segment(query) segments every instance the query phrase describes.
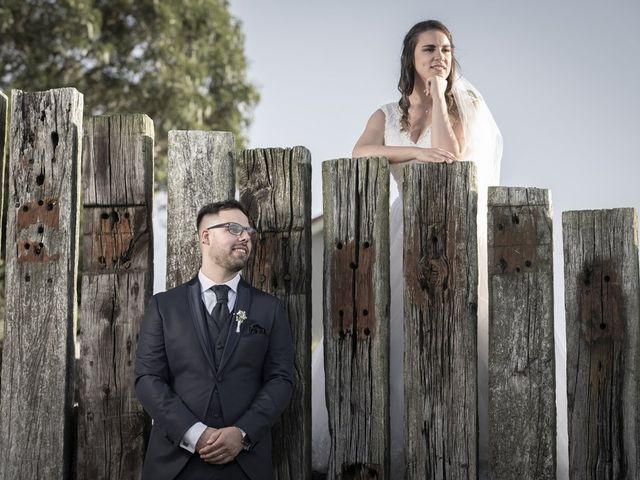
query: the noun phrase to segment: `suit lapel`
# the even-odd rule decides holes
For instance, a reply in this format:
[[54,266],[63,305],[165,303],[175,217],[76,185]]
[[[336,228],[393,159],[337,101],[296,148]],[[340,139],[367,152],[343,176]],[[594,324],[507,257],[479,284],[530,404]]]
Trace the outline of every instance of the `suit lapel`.
[[[223,353],[222,359],[220,365],[219,371],[222,372],[225,366],[235,349],[245,327],[245,322],[240,323],[240,332],[237,332],[238,326],[235,315],[233,316],[228,330],[227,339]],[[243,311],[248,317],[250,313],[249,310],[251,303],[252,295],[250,287],[242,278],[238,284],[238,289],[237,296],[233,312],[233,314]]]
[[192,281],[187,284],[189,305],[191,309],[191,318],[193,322],[199,342],[212,369],[216,371],[214,358],[211,350],[210,343],[205,326],[206,319],[204,317],[203,306],[200,283],[197,276]]

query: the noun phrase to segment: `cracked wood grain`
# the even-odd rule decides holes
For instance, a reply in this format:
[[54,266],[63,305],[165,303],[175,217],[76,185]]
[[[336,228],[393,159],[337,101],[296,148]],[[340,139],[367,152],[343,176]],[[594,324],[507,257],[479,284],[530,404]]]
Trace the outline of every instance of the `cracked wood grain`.
[[563,225],[566,327],[567,333],[567,381],[570,477],[577,479],[640,479],[640,414],[639,410],[640,334],[640,291],[638,257],[638,226],[636,210],[629,208],[622,209],[563,212]]
[[490,467],[492,478],[512,478],[535,480],[556,479],[556,418],[553,296],[553,251],[550,195],[547,189],[490,187],[488,199],[489,336],[489,413]]
[[457,162],[453,164],[412,164],[405,167],[403,195],[404,215],[404,262],[405,282],[404,305],[405,332],[404,375],[407,479],[476,479],[478,474],[477,386],[477,198],[475,165],[470,162]]
[[[71,440],[75,328],[80,166],[83,96],[73,87],[33,93],[12,90],[9,144],[9,201],[7,221],[6,298],[6,326],[2,370],[2,389],[0,393],[0,450],[4,454],[0,464],[0,478],[22,479],[39,478],[65,478],[71,470]],[[34,205],[45,208],[26,218],[20,214],[27,214]]]
[[197,238],[196,215],[200,208],[209,203],[234,198],[235,188],[235,140],[230,132],[201,131],[170,131],[168,137],[167,259],[167,290],[188,281],[196,275],[201,264],[201,256]]
[[140,477],[146,443],[145,432],[149,428],[142,407],[137,400],[132,379],[137,338],[146,304],[153,291],[152,205],[153,183],[153,149],[154,137],[153,122],[145,115],[113,115],[86,118],[83,141],[83,180],[84,206],[81,320],[78,338],[80,349],[76,379],[77,405],[76,478],[136,479]]
[[259,232],[258,237],[254,241],[253,253],[243,274],[252,285],[281,299],[287,309],[294,345],[294,390],[288,407],[272,430],[274,475],[276,480],[310,480],[311,476],[311,255],[311,154],[304,146],[284,149],[278,148],[244,150],[239,157],[237,171],[241,202],[247,209]]
[[331,443],[328,477],[345,480],[376,478],[388,480],[395,477],[389,470],[389,206],[389,165],[385,158],[331,160],[323,163],[324,239],[324,356],[328,414]]

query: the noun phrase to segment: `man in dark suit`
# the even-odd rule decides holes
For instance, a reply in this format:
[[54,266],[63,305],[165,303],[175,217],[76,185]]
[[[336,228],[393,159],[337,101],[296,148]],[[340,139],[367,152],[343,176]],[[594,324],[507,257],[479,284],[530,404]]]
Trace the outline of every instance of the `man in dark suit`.
[[154,421],[143,469],[143,479],[269,480],[273,478],[271,455],[271,427],[286,407],[292,391],[293,347],[287,316],[281,301],[245,283],[239,273],[249,259],[255,230],[250,226],[247,212],[236,200],[229,200],[204,206],[197,215],[197,228],[203,263],[198,275],[186,284],[153,296],[147,306],[139,337],[135,365],[135,382],[137,397]]

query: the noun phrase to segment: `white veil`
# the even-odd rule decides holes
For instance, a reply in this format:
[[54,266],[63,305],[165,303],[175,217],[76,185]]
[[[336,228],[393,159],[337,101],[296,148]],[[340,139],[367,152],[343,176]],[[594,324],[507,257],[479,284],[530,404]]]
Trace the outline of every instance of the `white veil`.
[[482,96],[469,81],[460,75],[453,83],[452,91],[463,127],[463,131],[465,139],[465,148],[461,159],[473,161],[477,164],[478,186],[499,185],[500,169],[503,142],[501,134],[491,113]]

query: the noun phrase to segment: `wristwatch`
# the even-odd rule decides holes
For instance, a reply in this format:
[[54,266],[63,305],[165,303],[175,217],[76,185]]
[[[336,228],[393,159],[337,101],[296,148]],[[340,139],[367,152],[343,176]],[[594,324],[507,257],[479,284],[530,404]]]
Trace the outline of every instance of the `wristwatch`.
[[245,431],[240,428],[236,426],[240,432],[242,437],[241,440],[241,444],[242,448],[246,451],[250,450],[250,449],[252,445],[248,436]]

